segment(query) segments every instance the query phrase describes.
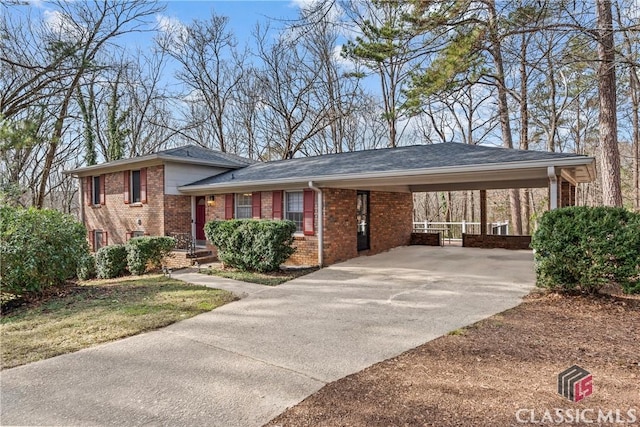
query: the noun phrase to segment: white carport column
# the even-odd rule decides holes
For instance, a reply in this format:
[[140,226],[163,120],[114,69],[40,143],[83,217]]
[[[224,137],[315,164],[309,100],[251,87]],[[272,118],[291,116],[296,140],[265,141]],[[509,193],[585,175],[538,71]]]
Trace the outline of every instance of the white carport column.
[[555,167],[550,165],[547,169],[547,173],[549,178],[549,210],[558,209],[558,197],[559,193],[558,186],[558,178],[556,174]]
[[324,222],[323,219],[323,193],[321,189],[315,185],[313,181],[308,181],[308,187],[317,193],[317,201],[316,205],[317,211],[317,229],[318,251],[318,261],[319,267],[323,267],[323,244],[324,246],[323,237]]
[[191,196],[191,235],[194,242],[196,239],[196,196]]

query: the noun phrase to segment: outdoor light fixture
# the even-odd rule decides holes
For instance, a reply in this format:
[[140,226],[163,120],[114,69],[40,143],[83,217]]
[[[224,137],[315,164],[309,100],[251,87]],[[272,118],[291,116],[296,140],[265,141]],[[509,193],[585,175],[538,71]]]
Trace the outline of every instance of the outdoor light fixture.
[[207,197],[207,205],[210,206],[215,206],[215,195],[211,195]]

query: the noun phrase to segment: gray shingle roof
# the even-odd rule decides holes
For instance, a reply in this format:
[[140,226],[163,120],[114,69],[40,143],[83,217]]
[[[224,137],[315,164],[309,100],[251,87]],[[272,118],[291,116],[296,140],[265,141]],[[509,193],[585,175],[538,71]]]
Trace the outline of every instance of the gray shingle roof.
[[187,145],[179,147],[165,150],[153,153],[135,157],[117,160],[96,165],[82,167],[64,172],[70,174],[85,174],[99,172],[106,170],[116,170],[149,161],[155,161],[159,160],[163,161],[198,164],[227,169],[235,169],[242,168],[255,162],[249,159],[228,153],[224,153],[194,145]]
[[214,176],[192,183],[184,187],[230,183],[254,182],[264,180],[299,179],[303,181],[311,177],[316,178],[337,175],[393,171],[479,165],[516,162],[555,160],[570,158],[590,158],[576,154],[530,151],[455,143],[440,143],[442,144],[408,146],[395,148],[368,150],[251,164],[244,168]]
[[204,160],[204,161],[217,163],[221,166],[238,167],[242,167],[254,163],[252,160],[232,154],[220,152],[194,145],[186,145],[179,147],[160,151],[156,154],[166,159],[170,157],[184,159]]

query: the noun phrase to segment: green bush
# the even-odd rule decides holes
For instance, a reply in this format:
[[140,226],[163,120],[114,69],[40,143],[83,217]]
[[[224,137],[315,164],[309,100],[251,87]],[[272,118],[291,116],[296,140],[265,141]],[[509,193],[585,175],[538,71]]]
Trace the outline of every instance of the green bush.
[[210,221],[205,226],[205,233],[208,239],[217,247],[220,260],[226,265],[243,270],[264,272],[277,270],[281,264],[287,260],[295,250],[292,246],[294,233],[296,229],[295,223],[287,220],[229,220],[227,221]]
[[98,278],[113,278],[121,276],[125,274],[127,266],[127,248],[123,245],[115,244],[113,245],[105,246],[101,248],[96,252],[95,257],[96,269]]
[[97,274],[95,257],[88,253],[86,255],[80,258],[78,265],[77,271],[77,275],[80,280],[86,280],[90,279],[95,278]]
[[131,239],[127,244],[127,259],[129,271],[133,274],[138,275],[144,274],[148,266],[157,269],[161,268],[163,261],[175,247],[176,242],[174,238],[161,236],[155,237],[144,236]]
[[541,217],[538,227],[532,239],[532,246],[535,250],[537,286],[563,291],[578,290],[586,292],[597,292],[603,286],[610,283],[620,284],[625,293],[640,293],[640,214],[630,212],[622,208],[602,207],[570,207],[547,212]]
[[89,251],[85,227],[71,216],[49,209],[28,209],[5,206],[0,208],[0,276],[1,288],[3,292],[19,295],[42,292],[47,287],[61,284],[76,275],[78,263]]

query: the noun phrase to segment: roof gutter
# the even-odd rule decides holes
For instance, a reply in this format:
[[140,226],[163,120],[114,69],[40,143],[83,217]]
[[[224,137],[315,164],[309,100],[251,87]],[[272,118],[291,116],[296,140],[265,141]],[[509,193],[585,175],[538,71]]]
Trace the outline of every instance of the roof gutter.
[[318,236],[318,263],[319,267],[323,267],[323,245],[324,247],[323,238],[323,231],[324,227],[323,214],[323,193],[321,189],[315,185],[313,181],[308,181],[308,187],[314,191],[317,195],[317,207]]
[[586,157],[560,159],[553,161],[549,159],[507,163],[494,163],[479,165],[453,166],[404,170],[398,170],[379,172],[370,172],[354,174],[342,174],[306,177],[286,178],[270,180],[262,180],[242,181],[238,183],[229,182],[199,185],[189,185],[178,187],[179,191],[186,193],[199,191],[224,190],[256,185],[267,186],[289,185],[303,182],[307,180],[315,182],[328,183],[345,180],[356,180],[374,178],[384,178],[409,177],[423,175],[432,175],[456,173],[491,172],[502,170],[516,170],[533,168],[546,167],[552,164],[556,167],[581,166],[593,167],[594,157]]
[[161,164],[165,162],[187,164],[193,165],[215,167],[225,169],[233,170],[245,167],[251,164],[241,165],[233,165],[225,164],[215,161],[211,161],[203,159],[180,157],[154,153],[148,155],[118,160],[101,164],[82,167],[70,170],[62,171],[66,175],[71,175],[76,177],[97,172],[107,173],[122,170],[139,165],[147,163],[154,163]]

